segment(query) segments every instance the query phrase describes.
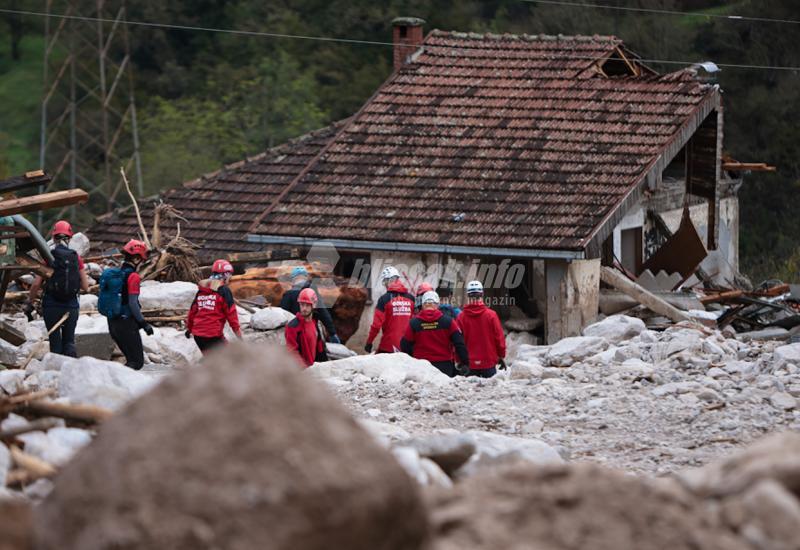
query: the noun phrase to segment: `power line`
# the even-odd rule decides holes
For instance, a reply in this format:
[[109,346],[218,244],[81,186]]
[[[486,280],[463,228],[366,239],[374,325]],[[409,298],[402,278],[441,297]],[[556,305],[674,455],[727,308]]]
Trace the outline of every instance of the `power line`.
[[[196,32],[209,32],[257,37],[293,39],[333,43],[389,47],[393,47],[394,43],[390,42],[305,35],[300,35],[259,31],[193,26],[168,23],[128,20],[117,20],[109,18],[82,16],[0,8],[0,13],[5,13],[61,19],[108,23],[120,23],[126,25]],[[723,63],[714,63],[721,68],[763,70],[800,71],[800,67]],[[695,64],[695,61],[670,60],[637,58],[641,63],[688,66]],[[559,55],[564,59],[597,61],[596,57],[589,56]],[[484,49],[465,46],[438,46],[428,46],[432,48],[469,50],[470,49]],[[556,3],[550,0],[522,0],[539,2]],[[589,6],[589,5],[574,3],[574,5]]]
[[666,15],[704,17],[736,21],[745,21],[788,24],[800,24],[800,20],[777,19],[760,17],[692,12],[651,8],[642,8],[575,2],[560,0],[520,0],[526,2],[553,5],[614,10]]

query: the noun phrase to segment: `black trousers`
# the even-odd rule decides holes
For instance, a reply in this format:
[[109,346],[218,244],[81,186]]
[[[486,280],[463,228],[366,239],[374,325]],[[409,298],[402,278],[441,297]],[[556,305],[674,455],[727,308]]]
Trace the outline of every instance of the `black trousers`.
[[468,376],[471,376],[485,378],[490,378],[496,375],[497,372],[496,367],[485,369],[471,369]]
[[441,361],[437,362],[431,362],[433,366],[440,370],[443,373],[450,377],[456,377],[456,372],[455,365],[453,361]]
[[43,307],[43,318],[48,331],[57,324],[64,314],[68,314],[67,320],[56,330],[49,335],[50,352],[77,358],[75,344],[75,332],[79,314],[79,309],[75,307],[70,307],[49,305]]
[[108,319],[109,332],[111,337],[126,358],[126,365],[134,370],[138,370],[142,368],[144,364],[143,346],[138,323],[132,318]]
[[200,350],[204,355],[214,348],[224,345],[228,341],[223,337],[208,337],[194,336],[194,339],[197,345]]

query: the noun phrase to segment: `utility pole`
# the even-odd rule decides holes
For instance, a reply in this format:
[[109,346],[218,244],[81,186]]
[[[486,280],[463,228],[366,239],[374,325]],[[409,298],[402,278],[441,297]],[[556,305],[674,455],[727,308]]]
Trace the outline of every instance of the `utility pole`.
[[[120,165],[124,166],[134,182],[139,196],[143,195],[143,185],[132,77],[125,0],[46,0],[46,12],[52,16],[45,18],[44,89],[41,112],[40,165],[53,176],[52,182],[40,192],[81,187],[90,193],[89,209],[91,214],[96,215],[111,211],[125,199],[119,174]],[[40,213],[38,220],[41,230],[44,222]],[[66,214],[63,209],[58,216]]]

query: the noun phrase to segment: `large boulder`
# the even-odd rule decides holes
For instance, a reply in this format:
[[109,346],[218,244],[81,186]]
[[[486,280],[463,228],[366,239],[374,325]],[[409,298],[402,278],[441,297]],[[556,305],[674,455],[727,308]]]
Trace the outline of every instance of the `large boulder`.
[[188,310],[198,290],[197,284],[179,281],[166,283],[162,283],[154,281],[147,281],[142,283],[139,299],[142,310],[150,310],[150,309],[179,312]]
[[157,355],[161,361],[173,367],[184,368],[195,364],[201,359],[202,354],[193,338],[186,338],[185,331],[170,327],[158,327],[152,336],[143,335],[143,345],[146,352]]
[[434,367],[430,362],[413,358],[403,353],[388,353],[382,354],[361,355],[338,360],[312,364],[310,372],[316,376],[323,378],[341,378],[352,379],[357,373],[390,385],[401,385],[411,381],[426,385],[444,386],[451,383],[452,379]]
[[426,514],[416,486],[387,451],[374,441],[323,387],[297,368],[296,361],[283,349],[234,344],[207,357],[203,366],[170,378],[105,423],[94,441],[60,472],[51,495],[34,511],[38,549],[91,550],[108,548],[194,550],[198,548],[285,550],[293,549],[408,550],[422,548],[428,532]]
[[584,336],[605,338],[610,344],[617,344],[633,338],[637,336],[646,329],[645,323],[641,319],[622,315],[612,315],[603,320],[588,326],[583,331]]
[[448,491],[435,489],[429,491],[435,537],[434,550],[534,549],[563,550],[617,550],[626,549],[649,550],[744,550],[753,548],[737,539],[732,531],[721,526],[710,525],[701,508],[678,490],[668,490],[652,482],[587,463],[585,464],[540,466],[518,465],[484,473],[464,480]]
[[73,403],[80,404],[93,405],[115,410],[134,398],[149,390],[156,383],[156,379],[115,362],[104,361],[90,357],[85,357],[77,359],[65,357],[61,362],[60,370],[59,395]]
[[85,315],[81,314],[78,320],[75,333],[75,338],[76,352],[79,357],[88,356],[104,360],[110,360],[115,346],[108,329],[108,322],[107,318],[101,315]]
[[280,307],[269,307],[263,309],[257,310],[250,319],[250,327],[255,330],[263,331],[274,330],[284,326],[296,316]]
[[610,346],[606,338],[589,336],[583,336],[581,337],[569,337],[561,340],[549,348],[545,356],[545,362],[551,366],[560,367],[568,367],[575,363],[597,354],[605,350]]

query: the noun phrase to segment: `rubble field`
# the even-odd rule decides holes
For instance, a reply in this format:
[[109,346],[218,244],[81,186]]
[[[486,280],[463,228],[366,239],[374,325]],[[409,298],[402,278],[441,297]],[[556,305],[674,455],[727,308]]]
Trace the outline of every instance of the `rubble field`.
[[359,357],[313,368],[355,416],[369,421],[392,440],[438,432],[489,432],[517,438],[533,438],[549,444],[565,459],[603,464],[643,474],[660,475],[683,468],[703,465],[776,430],[800,430],[800,345],[756,340],[745,343],[707,328],[685,322],[661,332],[648,331],[639,319],[615,315],[585,329],[584,336],[565,339],[553,346],[511,345],[510,369],[491,379],[434,377],[437,382],[406,376],[401,366],[411,358],[391,360],[380,356],[381,368]]

